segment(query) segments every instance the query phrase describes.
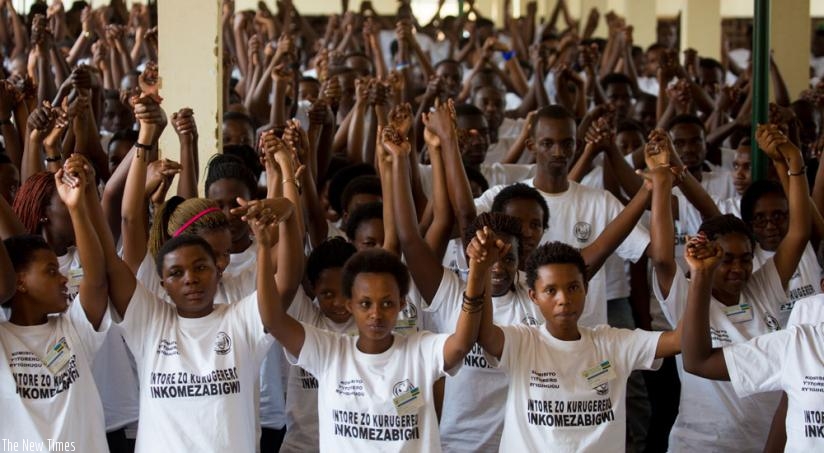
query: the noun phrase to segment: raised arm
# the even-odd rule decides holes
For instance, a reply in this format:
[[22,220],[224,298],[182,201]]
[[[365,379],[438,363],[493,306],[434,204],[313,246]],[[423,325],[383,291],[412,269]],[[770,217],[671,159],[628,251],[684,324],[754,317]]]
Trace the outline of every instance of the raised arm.
[[383,130],[383,146],[391,154],[393,178],[396,183],[394,193],[394,198],[396,226],[401,248],[413,279],[424,300],[431,302],[442,280],[441,262],[424,241],[420,234],[410,184],[408,155],[411,151],[411,145],[401,137],[391,127]]
[[172,114],[171,122],[179,140],[181,161],[182,170],[180,174],[180,179],[178,183],[177,194],[184,198],[192,198],[197,197],[197,190],[199,166],[198,157],[198,134],[192,108],[185,107]]
[[87,184],[95,184],[94,180],[88,181],[83,165],[89,165],[82,158],[66,162],[66,165],[55,174],[56,189],[61,199],[65,204],[70,214],[80,261],[83,266],[83,277],[80,282],[79,291],[81,303],[87,318],[94,328],[98,329],[105,314],[108,304],[107,280],[103,252],[97,235],[90,217],[90,211],[85,194]]
[[137,141],[133,147],[134,153],[129,169],[121,207],[121,234],[123,246],[123,260],[135,274],[147,252],[148,233],[147,229],[145,189],[150,150],[156,145],[157,130],[162,113],[159,105],[149,97],[144,97],[139,100],[135,107],[135,116],[139,122],[140,128]]
[[[248,209],[243,219],[248,221],[258,241],[257,264],[257,288],[258,306],[262,322],[266,328],[284,347],[292,356],[299,357],[305,338],[305,330],[299,322],[287,314],[287,308],[276,281],[272,276],[275,272],[274,266],[269,249],[275,245],[275,230],[280,222],[290,223],[291,226],[280,227],[285,230],[296,229],[296,215],[293,204],[284,198],[268,200],[266,204],[262,202],[252,202],[247,205]],[[290,266],[297,266],[296,262],[291,262]],[[284,259],[284,263],[290,262]]]
[[788,223],[792,226],[779,244],[773,259],[783,287],[786,291],[790,279],[797,269],[801,256],[809,241],[811,228],[811,219],[809,199],[809,191],[806,173],[806,167],[801,151],[786,138],[775,124],[758,125],[756,136],[760,148],[765,150],[774,160],[782,160],[786,163],[789,180],[788,187],[789,216]]
[[[674,243],[675,236],[672,205],[672,177],[666,172],[652,171],[652,178],[651,235],[651,242],[648,253],[654,267],[658,285],[665,298],[668,294],[675,274],[678,270],[675,260]],[[664,131],[657,129],[650,134],[650,139],[645,148],[645,153],[648,167],[652,169],[669,166],[668,154],[669,140]]]
[[455,331],[447,340],[444,345],[444,370],[450,370],[461,362],[472,347],[478,337],[479,329],[483,311],[485,306],[491,306],[491,291],[490,270],[492,265],[497,261],[499,256],[506,254],[511,245],[497,238],[495,234],[487,226],[483,230],[478,231],[467,248],[470,266],[466,289],[463,295],[463,302]]
[[690,238],[686,246],[685,257],[689,265],[691,277],[687,300],[687,307],[683,316],[682,350],[684,367],[685,371],[708,379],[719,380],[730,380],[723,352],[720,348],[713,348],[711,343],[709,319],[709,307],[712,287],[713,275],[723,255],[723,251],[720,246],[713,242],[708,241],[703,235]]

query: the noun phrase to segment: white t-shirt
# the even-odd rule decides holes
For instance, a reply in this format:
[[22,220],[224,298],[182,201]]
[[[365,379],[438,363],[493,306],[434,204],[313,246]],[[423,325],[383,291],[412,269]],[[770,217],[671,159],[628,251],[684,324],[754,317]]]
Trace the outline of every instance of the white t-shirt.
[[[319,450],[318,435],[318,381],[312,374],[298,366],[290,366],[288,374],[287,395],[286,402],[287,428],[283,443],[280,450],[281,453],[305,453]],[[305,295],[293,302],[288,311],[291,316],[299,321],[327,331],[350,335],[359,335],[353,318],[342,324],[335,323],[323,315],[316,302],[311,300]]]
[[[545,327],[515,326],[501,326],[505,337],[500,366],[510,378],[506,404],[504,427],[500,451],[536,452],[546,450],[549,445],[554,451],[573,452],[624,451],[626,428],[626,411],[625,400],[627,379],[634,369],[653,369],[660,332],[620,329],[604,326],[593,328],[579,327],[581,338],[575,341],[564,341],[554,338]],[[586,379],[583,373],[597,367],[602,378]]]
[[[106,315],[97,332],[89,322],[77,297],[65,313],[49,317],[47,323],[33,326],[19,326],[7,321],[0,322],[0,410],[3,419],[0,425],[0,439],[18,443],[18,447],[8,446],[3,448],[9,451],[24,451],[22,445],[34,442],[43,451],[66,449],[61,451],[96,452],[109,451],[106,441],[103,408],[91,371],[91,364],[106,335],[110,320]],[[65,352],[55,359],[51,370],[43,362],[50,359],[49,352],[61,344]],[[64,442],[56,447],[50,441]]]
[[[630,293],[629,270],[628,262],[613,254],[606,259],[603,265],[606,279],[606,301],[610,300],[629,297]],[[600,154],[593,159],[593,168],[581,179],[580,184],[595,189],[605,190],[604,179],[603,181],[604,171],[603,164],[604,156]]]
[[230,262],[224,270],[222,279],[237,277],[245,272],[248,272],[250,268],[255,268],[257,264],[257,246],[254,237],[250,246],[240,253],[234,253],[230,254]]
[[[291,363],[302,367],[317,377],[320,452],[359,451],[406,452],[441,452],[440,439],[432,392],[434,382],[448,373],[453,376],[460,366],[452,370],[444,370],[443,350],[447,335],[438,335],[423,331],[407,335],[394,335],[394,342],[388,350],[379,354],[366,354],[358,350],[356,343],[358,338],[324,331],[304,323],[306,335],[299,359],[286,354]],[[405,402],[398,410],[395,401]]]
[[740,208],[741,196],[737,194],[732,197],[727,198],[722,200],[714,200],[721,214],[731,214],[741,218],[741,210]]
[[796,302],[793,308],[788,322],[788,326],[803,324],[816,324],[824,322],[824,295],[819,294],[802,299]]
[[[484,164],[491,165],[500,162],[507,154],[510,148],[517,138],[514,137],[499,137],[496,143],[491,144],[487,151]],[[529,153],[523,152],[522,159]],[[522,165],[531,165],[526,163]],[[504,165],[511,165],[509,164],[501,164]]]
[[[461,372],[446,379],[440,426],[441,440],[444,451],[461,452],[495,451],[499,446],[504,422],[503,411],[505,405],[508,381],[503,371],[489,364],[482,348],[476,343],[464,360]],[[435,333],[454,333],[461,311],[462,297],[467,285],[454,273],[445,269],[441,282],[431,304],[424,311],[429,326]],[[529,298],[525,284],[516,284],[516,291],[510,291],[502,297],[492,297],[494,323],[498,325],[543,325],[544,319],[537,307]]]
[[263,358],[275,339],[265,331],[260,317],[256,293],[232,304],[217,304],[209,315],[199,318],[179,317],[174,306],[163,302],[138,283],[121,325],[124,337],[136,360],[140,382],[140,417],[135,452],[182,451],[217,452],[231,451],[255,451],[258,443],[259,429],[257,405],[259,372]]
[[[502,164],[497,162],[492,164],[483,163],[480,167],[480,171],[487,181],[490,187],[497,185],[506,185],[515,183],[526,179],[531,178],[535,175],[536,167],[534,164]],[[432,167],[429,165],[419,164],[419,170],[422,188],[428,197],[432,197],[433,184]]]
[[[624,207],[613,195],[606,191],[592,188],[570,181],[568,190],[555,195],[538,190],[547,202],[549,209],[549,226],[544,232],[541,242],[560,241],[579,248],[587,247],[603,232],[607,224],[618,216]],[[589,282],[586,303],[579,321],[580,325],[592,327],[607,323],[606,292],[606,280],[605,269],[600,269]],[[642,256],[649,242],[649,231],[639,223],[618,247],[615,252],[621,258],[635,262]],[[496,186],[491,188],[475,201],[478,213],[490,211],[495,196],[505,187]],[[534,187],[533,179],[521,181],[529,186]]]
[[[139,405],[138,384],[134,366],[134,361],[124,342],[119,325],[112,323],[105,335],[105,338],[91,364],[92,372],[103,406],[106,428],[107,432],[114,431],[138,420]],[[76,247],[72,246],[67,249],[67,254],[58,257],[58,263],[60,271],[68,280],[67,287],[70,297],[75,298],[79,291],[79,286],[83,276],[83,271]],[[109,309],[109,314],[114,320],[119,318],[114,310]]]
[[639,89],[643,92],[657,97],[659,94],[659,88],[660,86],[656,77],[637,76],[637,81]]
[[[777,310],[777,318],[782,326],[788,325],[789,318],[794,305],[798,300],[807,297],[820,293],[821,266],[819,264],[811,244],[808,243],[801,257],[797,268],[790,279],[787,286],[787,294]],[[762,249],[760,245],[756,245],[754,253],[753,266],[754,271],[760,267],[774,256],[775,252]]]
[[784,451],[804,453],[824,450],[824,323],[791,326],[785,330],[755,338],[747,342],[724,346],[723,351],[732,387],[742,399],[766,392],[785,391],[788,398],[786,421],[787,442]]
[[[771,421],[780,397],[778,393],[765,393],[745,398],[738,398],[730,383],[705,379],[683,371],[683,365],[679,357],[678,363],[681,382],[681,393],[679,413],[671,432],[669,446],[670,452],[721,451],[762,451],[770,429]],[[776,317],[778,306],[786,297],[773,262],[769,260],[762,268],[752,274],[741,294],[738,306],[729,309],[740,313],[727,315],[723,304],[712,297],[709,308],[709,321],[713,347],[717,348],[747,341],[754,337],[778,330],[780,325]],[[654,273],[652,280],[653,290],[670,324],[675,326],[681,318],[686,307],[689,283],[680,268],[675,274],[668,296],[664,299]]]

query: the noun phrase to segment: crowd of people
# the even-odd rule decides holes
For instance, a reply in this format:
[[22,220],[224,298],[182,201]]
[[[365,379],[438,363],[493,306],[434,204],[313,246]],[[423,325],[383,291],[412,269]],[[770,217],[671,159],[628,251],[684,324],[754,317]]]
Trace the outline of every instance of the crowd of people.
[[[0,0],[0,51],[4,57],[0,96],[0,406],[2,451],[171,452],[449,451],[806,452],[824,450],[824,308],[821,259],[824,213],[824,81],[824,29],[813,31],[810,87],[790,94],[774,61],[769,66],[774,98],[766,124],[752,124],[753,80],[748,61],[725,46],[722,62],[677,47],[674,24],[661,22],[656,43],[644,49],[634,44],[632,18],[596,11],[577,21],[562,0],[540,19],[535,1],[517,18],[506,0],[500,29],[468,0],[461,15],[441,17],[444,0],[429,23],[421,24],[403,0],[394,15],[379,15],[368,0],[341,14],[307,18],[291,0],[238,12],[232,0],[222,1],[223,143],[201,174],[197,111],[163,102],[157,63],[156,3],[126,5],[120,0],[93,9],[84,2],[35,2],[27,14]],[[157,141],[169,125],[179,138],[179,163],[166,158]],[[753,151],[765,153],[769,164],[763,181],[751,177]],[[595,35],[600,20],[607,23],[607,36]]]

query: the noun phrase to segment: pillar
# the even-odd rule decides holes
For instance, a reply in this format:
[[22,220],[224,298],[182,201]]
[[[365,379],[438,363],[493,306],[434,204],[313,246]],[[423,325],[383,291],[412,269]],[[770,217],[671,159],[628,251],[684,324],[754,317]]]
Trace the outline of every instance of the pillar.
[[683,0],[682,7],[681,40],[681,49],[695,48],[700,56],[713,58],[720,61],[721,45],[721,27],[720,0]]
[[[172,113],[184,107],[193,108],[199,135],[198,143],[201,187],[205,178],[204,170],[210,156],[222,150],[222,55],[222,36],[220,27],[221,13],[221,0],[176,0],[158,2],[158,18],[160,95],[164,98],[163,107],[171,121]],[[160,138],[160,156],[180,161],[178,138],[170,123]]]
[[774,51],[774,58],[780,70],[786,84],[791,99],[796,99],[800,92],[809,85],[809,64],[811,29],[810,0],[792,0],[786,3],[773,0],[770,17],[770,46]]
[[644,49],[656,42],[656,30],[657,26],[656,5],[656,0],[610,0],[608,3],[609,9],[613,10],[619,15],[627,18],[628,24],[633,26],[633,34],[634,44],[639,46]]

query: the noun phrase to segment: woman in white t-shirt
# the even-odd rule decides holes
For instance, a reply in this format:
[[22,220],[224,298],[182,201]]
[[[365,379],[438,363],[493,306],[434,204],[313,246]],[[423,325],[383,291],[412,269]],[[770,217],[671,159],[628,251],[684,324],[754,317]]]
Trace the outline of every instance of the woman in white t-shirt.
[[691,279],[683,322],[683,358],[685,370],[708,379],[729,381],[738,396],[745,399],[759,393],[783,390],[787,395],[786,418],[786,443],[783,452],[809,452],[824,450],[824,393],[820,392],[824,384],[824,323],[793,325],[786,329],[754,338],[746,342],[726,345],[722,348],[714,347],[710,332],[710,306],[714,276],[723,259],[723,248],[701,236],[690,241],[686,256],[690,267]]
[[[120,283],[110,289],[111,300],[122,318],[123,335],[137,363],[141,394],[140,415],[136,452],[170,451],[256,451],[259,432],[256,403],[260,365],[274,340],[268,333],[274,330],[269,314],[274,300],[294,293],[300,281],[302,252],[302,235],[294,215],[294,205],[284,198],[249,202],[242,213],[249,222],[258,240],[258,286],[262,280],[273,287],[263,295],[253,294],[233,303],[215,304],[215,296],[218,290],[219,272],[214,253],[208,243],[196,236],[183,235],[170,239],[160,249],[155,263],[163,286],[172,303],[165,303],[139,283],[119,259],[111,259],[106,263],[112,277]],[[261,274],[261,256],[269,257],[274,243],[272,230],[281,222],[277,251],[280,268],[276,275],[269,265]]]
[[73,302],[68,298],[67,278],[60,273],[57,256],[43,238],[33,235],[12,237],[5,240],[14,269],[3,269],[4,274],[16,277],[16,291],[11,299],[11,311],[8,321],[0,322],[0,412],[5,415],[0,427],[0,436],[8,449],[47,449],[51,451],[106,451],[105,423],[102,405],[91,371],[92,362],[106,335],[109,319],[107,315],[106,274],[101,246],[91,220],[89,202],[85,194],[87,180],[84,173],[66,172],[62,169],[54,175],[59,196],[70,214],[80,258],[84,263],[84,277],[79,284],[79,295]]
[[[393,334],[399,311],[404,307],[409,284],[408,270],[397,256],[379,249],[362,251],[350,258],[344,266],[342,278],[347,311],[351,313],[358,331],[357,337],[329,332],[297,321],[280,306],[271,331],[287,350],[291,362],[305,369],[317,378],[320,451],[349,451],[370,450],[393,451],[441,451],[433,397],[430,390],[437,379],[458,370],[475,340],[481,308],[491,297],[486,289],[490,266],[508,247],[486,228],[472,242],[478,259],[472,261],[462,309],[454,333],[439,335],[424,331],[403,335]],[[264,282],[259,281],[259,290],[265,299]]]
[[[748,227],[743,221],[731,215],[717,216],[704,221],[700,229],[708,239],[717,241],[725,253],[721,265],[714,275],[710,308],[710,329],[715,347],[745,342],[755,337],[780,329],[781,324],[776,316],[781,305],[786,303],[786,289],[807,244],[810,230],[809,196],[801,153],[773,125],[760,126],[757,133],[759,146],[789,169],[789,218],[794,227],[784,236],[774,255],[757,272],[752,270],[754,242]],[[779,394],[763,394],[741,399],[729,384],[711,381],[680,370],[682,387],[679,413],[670,435],[669,447],[672,452],[722,448],[744,451],[760,451],[768,434],[770,421],[779,399]],[[683,316],[689,283],[683,270],[676,265],[672,240],[673,226],[669,196],[657,197],[653,194],[651,258],[654,268],[651,286],[670,325],[676,325]],[[666,194],[671,184],[671,179],[662,181],[659,193]],[[657,144],[662,150],[672,145],[666,140]]]
[[580,451],[602,452],[624,447],[626,428],[625,396],[627,379],[634,369],[653,369],[655,359],[674,355],[680,351],[680,332],[653,332],[613,328],[605,325],[592,329],[577,325],[585,303],[587,289],[586,276],[588,271],[580,252],[571,246],[557,241],[539,246],[527,261],[527,282],[530,298],[538,307],[546,322],[545,326],[496,326],[488,310],[483,317],[478,340],[491,364],[504,370],[509,381],[500,451],[537,451],[550,445],[559,451],[571,452]]

